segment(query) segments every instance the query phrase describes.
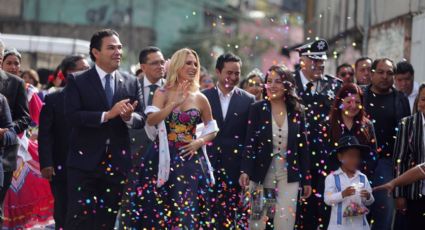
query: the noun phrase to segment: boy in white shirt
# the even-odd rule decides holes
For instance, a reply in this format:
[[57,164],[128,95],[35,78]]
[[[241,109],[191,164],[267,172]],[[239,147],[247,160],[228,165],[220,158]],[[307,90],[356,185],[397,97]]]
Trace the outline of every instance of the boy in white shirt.
[[334,230],[338,229],[351,230],[349,229],[357,230],[370,229],[366,216],[368,212],[367,206],[371,205],[374,201],[370,184],[366,176],[357,169],[364,158],[370,156],[370,148],[365,145],[360,145],[355,136],[343,136],[338,143],[338,148],[333,151],[331,157],[340,162],[340,168],[326,177],[325,184],[324,200],[327,205],[332,206],[331,216],[328,228],[328,230]]

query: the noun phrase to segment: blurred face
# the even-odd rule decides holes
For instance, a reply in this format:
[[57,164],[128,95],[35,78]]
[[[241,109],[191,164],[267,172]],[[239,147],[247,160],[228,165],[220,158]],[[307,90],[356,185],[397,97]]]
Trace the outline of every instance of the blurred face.
[[371,67],[372,63],[371,60],[364,60],[358,63],[358,64],[355,72],[357,84],[362,85],[369,85],[370,83],[371,71]]
[[121,61],[122,53],[122,45],[118,37],[114,35],[113,36],[103,37],[102,42],[100,50],[94,49],[93,47],[92,52],[96,59],[95,63],[101,68],[105,71],[109,73],[114,71],[118,69],[120,65]]
[[394,82],[396,89],[402,92],[407,95],[410,95],[413,89],[414,83],[413,76],[409,73],[405,73],[403,74],[396,74],[394,80],[395,80]]
[[202,89],[209,89],[214,87],[214,82],[210,75],[205,74],[202,78],[201,76],[200,87]]
[[241,66],[240,62],[225,62],[223,68],[220,72],[217,68],[216,73],[218,77],[219,84],[223,87],[227,88],[231,91],[239,82],[241,70]]
[[285,87],[284,86],[284,82],[281,76],[275,72],[273,71],[272,70],[267,78],[266,85],[267,98],[268,96],[269,100],[282,99],[284,96]]
[[353,83],[354,81],[354,72],[352,68],[348,67],[342,67],[337,74],[337,77],[341,79],[344,83]]
[[342,99],[342,105],[341,103],[342,109],[342,113],[343,115],[353,119],[360,111],[362,108],[361,100],[359,95],[357,94],[353,94]]
[[376,91],[384,93],[389,91],[393,84],[394,70],[393,72],[394,67],[393,67],[392,63],[387,60],[378,63],[376,70],[372,73],[371,82],[373,87]]
[[425,90],[423,89],[422,89],[418,96],[418,102],[417,107],[418,111],[423,112],[421,113],[425,114]]
[[150,81],[154,81],[151,83],[155,83],[159,80],[164,77],[165,73],[165,60],[162,53],[160,52],[154,52],[147,55],[147,59],[146,63],[141,64],[141,67],[146,76]]
[[70,70],[69,69],[68,74],[81,71],[86,70],[90,68],[88,61],[85,59],[81,59],[76,62],[76,66],[75,69]]
[[18,57],[14,55],[8,55],[4,61],[3,60],[2,66],[3,70],[7,72],[15,75],[19,75],[20,73],[20,61]]
[[361,153],[358,149],[354,148],[353,148],[345,150],[343,153],[338,153],[338,158],[341,163],[341,165],[345,168],[350,171],[356,171],[359,166],[361,162]]
[[314,59],[309,58],[305,56],[304,55],[301,59],[301,63],[300,64],[303,71],[303,72],[309,80],[313,81],[318,80],[323,76],[325,67],[325,62],[324,60]]
[[32,85],[35,86],[35,82],[34,81],[30,76],[30,74],[26,73],[22,75],[22,80],[23,78],[24,82]]
[[261,78],[257,76],[254,77],[248,80],[247,84],[246,82],[245,90],[250,93],[254,95],[256,98],[256,100],[260,100],[262,96],[263,90],[263,86]]
[[178,71],[178,81],[180,82],[189,81],[193,82],[196,77],[197,72],[199,63],[197,61],[196,56],[191,53],[189,53],[186,57],[186,59],[184,64]]

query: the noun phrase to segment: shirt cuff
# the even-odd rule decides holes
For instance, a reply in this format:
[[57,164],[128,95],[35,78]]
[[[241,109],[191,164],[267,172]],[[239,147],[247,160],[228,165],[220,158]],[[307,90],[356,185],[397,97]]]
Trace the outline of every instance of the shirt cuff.
[[124,121],[127,125],[128,128],[132,128],[134,121],[134,119],[135,113],[132,113],[130,119],[127,121],[124,120]]
[[106,122],[105,120],[106,112],[103,112],[101,118],[101,122],[100,123],[102,124]]

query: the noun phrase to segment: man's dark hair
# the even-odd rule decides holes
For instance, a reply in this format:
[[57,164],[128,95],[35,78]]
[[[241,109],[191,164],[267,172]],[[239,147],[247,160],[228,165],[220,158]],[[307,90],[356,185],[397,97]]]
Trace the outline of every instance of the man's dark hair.
[[373,60],[371,58],[367,57],[362,57],[358,59],[357,59],[355,63],[355,68],[356,70],[360,62],[368,60],[371,62],[373,62]]
[[403,74],[410,73],[410,74],[413,78],[414,74],[414,70],[413,66],[408,62],[406,61],[402,61],[397,63],[397,70],[396,74]]
[[224,64],[227,62],[237,62],[242,63],[240,57],[232,53],[227,53],[219,56],[216,63],[216,67],[215,68],[219,70],[221,72],[224,67]]
[[337,67],[336,73],[338,74],[341,68],[349,68],[354,71],[351,65],[347,63],[344,63],[340,65]]
[[111,29],[103,29],[94,33],[92,37],[91,36],[90,47],[90,57],[93,62],[97,61],[96,60],[95,56],[93,55],[92,50],[94,48],[98,50],[100,50],[102,45],[102,39],[105,37],[109,37],[114,35],[118,37],[119,37],[119,34],[115,31]]
[[392,64],[393,68],[393,72],[396,73],[397,71],[397,67],[391,59],[387,58],[382,58],[374,60],[371,66],[371,71],[374,72],[376,71],[377,65],[381,62],[388,61]]
[[139,54],[139,63],[142,64],[146,64],[148,57],[149,54],[157,52],[161,52],[161,50],[157,47],[152,46],[148,46],[141,50]]
[[62,72],[66,77],[67,75],[70,70],[74,70],[77,66],[77,62],[81,60],[85,59],[85,56],[81,55],[77,54],[79,55],[73,55],[65,57],[62,61],[60,65],[60,68]]

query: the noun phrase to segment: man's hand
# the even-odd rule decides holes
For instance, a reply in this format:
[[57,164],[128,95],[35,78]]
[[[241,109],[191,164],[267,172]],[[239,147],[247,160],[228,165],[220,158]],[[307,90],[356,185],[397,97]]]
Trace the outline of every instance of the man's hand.
[[134,111],[138,104],[138,101],[134,101],[133,104],[128,103],[122,104],[121,109],[120,115],[123,120],[125,121],[129,121],[131,119],[131,115]]
[[312,188],[311,185],[304,185],[303,188],[303,196],[302,194],[301,199],[305,199],[309,198],[312,192]]
[[9,130],[6,128],[0,128],[0,139],[1,141],[4,137],[4,134]]
[[402,212],[400,213],[405,213],[407,210],[407,203],[406,198],[400,197],[398,198],[396,198],[396,210]]
[[244,190],[248,189],[249,185],[249,178],[248,174],[244,173],[242,173],[239,178],[239,183],[243,190],[244,188]]
[[125,99],[120,101],[115,104],[114,105],[110,110],[106,112],[105,117],[104,117],[106,121],[110,120],[120,115],[122,105],[123,105],[129,102],[129,99]]
[[54,169],[53,167],[46,167],[41,170],[42,177],[50,181],[52,180],[52,176],[56,175],[55,174]]

